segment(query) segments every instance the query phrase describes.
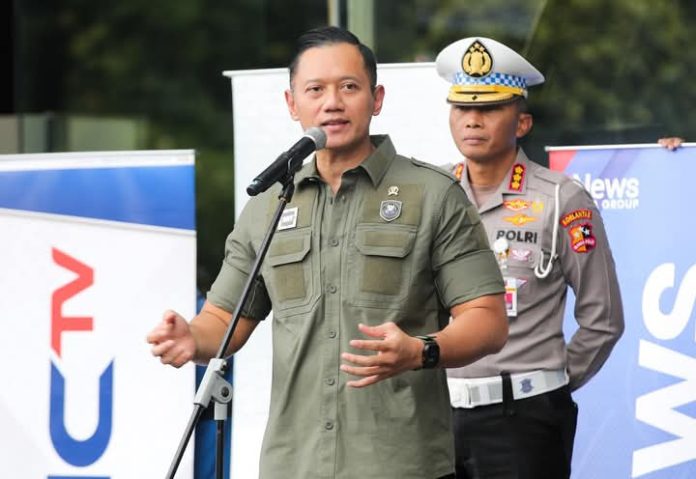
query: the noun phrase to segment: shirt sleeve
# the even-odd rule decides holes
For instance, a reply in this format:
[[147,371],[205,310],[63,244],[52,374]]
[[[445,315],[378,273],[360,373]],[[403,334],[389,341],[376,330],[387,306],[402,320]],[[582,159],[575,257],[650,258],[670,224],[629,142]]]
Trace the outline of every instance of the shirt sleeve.
[[450,309],[454,306],[484,295],[504,293],[504,283],[496,261],[489,245],[484,227],[475,208],[470,202],[462,188],[454,182],[444,195],[439,219],[435,223],[432,257],[433,268],[435,272],[435,283],[444,307]]
[[559,256],[565,280],[573,290],[576,296],[574,314],[579,327],[567,346],[567,360],[571,391],[579,388],[598,372],[609,356],[624,330],[624,321],[621,297],[615,266],[602,218],[592,198],[582,187],[571,181],[561,187],[568,199],[562,203],[558,236]]
[[[207,298],[211,303],[229,312],[234,311],[241,297],[256,257],[256,250],[253,245],[252,238],[252,228],[254,223],[249,218],[259,217],[252,212],[257,201],[252,200],[246,205],[233,230],[228,236],[225,245],[225,252],[221,267],[217,276],[208,293]],[[271,311],[271,302],[262,277],[258,275],[252,284],[248,298],[241,312],[242,316],[255,320],[264,320]]]

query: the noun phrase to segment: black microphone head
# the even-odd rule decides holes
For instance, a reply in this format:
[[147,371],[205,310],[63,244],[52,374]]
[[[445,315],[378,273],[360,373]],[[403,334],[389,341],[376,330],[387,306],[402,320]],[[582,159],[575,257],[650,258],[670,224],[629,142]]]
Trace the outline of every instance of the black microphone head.
[[316,150],[322,150],[326,145],[327,139],[326,134],[321,128],[317,127],[310,127],[304,132],[304,136],[312,139],[316,146]]

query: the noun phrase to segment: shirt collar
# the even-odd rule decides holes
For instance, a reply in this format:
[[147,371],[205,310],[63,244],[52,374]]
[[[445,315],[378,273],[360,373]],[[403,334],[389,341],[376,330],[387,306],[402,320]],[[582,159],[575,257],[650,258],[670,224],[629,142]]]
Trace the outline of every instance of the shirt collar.
[[[396,155],[396,150],[388,135],[371,135],[370,139],[372,143],[376,148],[358,167],[363,169],[367,174],[374,187],[380,183]],[[317,168],[315,155],[310,162],[304,166],[295,176],[295,184],[301,186],[318,181],[322,181]]]
[[[529,173],[528,163],[530,161],[522,149],[518,147],[517,156],[515,161],[505,176],[498,189],[489,199],[486,204],[479,206],[479,212],[482,213],[499,205],[502,204],[504,195],[512,194],[517,195],[526,193]],[[473,199],[473,191],[468,179],[468,174],[466,170],[466,161],[457,164],[452,167],[451,171],[457,178],[469,197]]]
[[372,135],[370,138],[372,143],[376,148],[369,157],[358,166],[365,170],[374,187],[378,186],[396,155],[395,149],[388,135]]

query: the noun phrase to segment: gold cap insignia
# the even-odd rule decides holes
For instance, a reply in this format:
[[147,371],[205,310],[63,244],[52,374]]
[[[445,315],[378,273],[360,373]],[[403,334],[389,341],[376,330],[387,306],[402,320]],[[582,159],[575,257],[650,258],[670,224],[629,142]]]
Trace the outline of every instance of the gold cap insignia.
[[467,50],[462,59],[462,67],[464,72],[468,75],[474,77],[483,77],[487,75],[491,72],[493,63],[492,58],[485,46],[478,41],[475,41]]

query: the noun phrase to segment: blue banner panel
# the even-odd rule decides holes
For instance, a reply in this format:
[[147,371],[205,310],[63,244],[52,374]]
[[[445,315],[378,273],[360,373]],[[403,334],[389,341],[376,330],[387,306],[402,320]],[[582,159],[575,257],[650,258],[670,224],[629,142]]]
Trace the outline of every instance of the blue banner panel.
[[194,180],[190,165],[176,166],[140,166],[115,168],[32,170],[4,172],[0,177],[0,208],[64,215],[148,225],[195,230],[195,216],[192,209],[175,208],[171,205],[195,204]]
[[[625,311],[626,330],[607,363],[596,377],[574,394],[580,410],[573,465],[573,477],[604,479],[635,477],[650,479],[693,479],[696,475],[696,324],[694,312],[696,297],[696,224],[692,208],[696,203],[696,192],[693,187],[696,176],[696,148],[688,146],[672,152],[660,147],[637,147],[573,149],[555,149],[550,152],[550,167],[560,170],[582,182],[598,204],[603,216],[617,267]],[[576,327],[569,304],[565,327],[568,338]]]

